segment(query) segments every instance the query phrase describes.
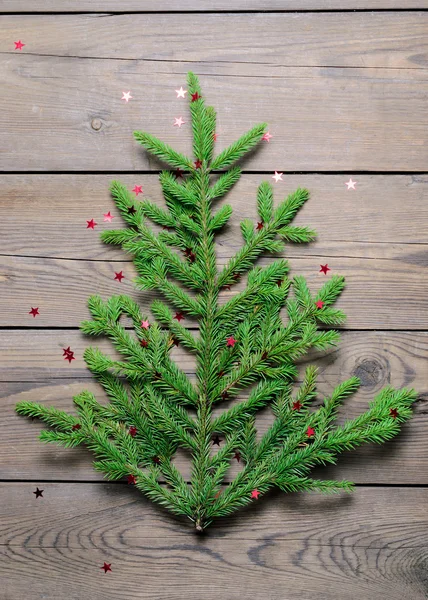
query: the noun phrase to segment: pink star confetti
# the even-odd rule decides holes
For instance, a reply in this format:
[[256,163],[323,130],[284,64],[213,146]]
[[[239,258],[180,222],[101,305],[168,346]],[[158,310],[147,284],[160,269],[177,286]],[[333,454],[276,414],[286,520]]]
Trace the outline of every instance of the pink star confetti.
[[179,90],[175,90],[176,94],[177,94],[177,98],[185,98],[185,94],[187,94],[187,90],[184,90],[182,86],[181,86]]
[[15,50],[22,50],[22,48],[27,44],[22,43],[20,39],[19,41],[15,42],[14,41],[15,46]]
[[95,219],[90,219],[92,220],[87,220],[87,228],[94,229],[97,224],[94,220]]
[[35,308],[31,307],[31,309],[28,314],[30,314],[34,317],[35,317],[40,314],[39,311],[38,307]]
[[263,141],[267,141],[269,144],[269,140],[273,137],[270,133],[269,131],[265,133],[262,138]]
[[130,91],[126,92],[123,92],[122,91],[123,95],[121,99],[126,101],[126,103],[130,102],[128,101],[133,98]]
[[318,309],[322,309],[324,304],[324,302],[320,300],[318,300],[315,304]]
[[275,181],[276,183],[280,181],[283,181],[282,177],[283,173],[279,173],[275,171],[274,175],[272,177]]
[[175,118],[174,126],[178,126],[180,129],[182,125],[186,123],[185,122],[182,118],[181,115],[179,118]]
[[357,182],[352,180],[352,178],[349,178],[351,179],[347,182],[345,182],[345,185],[347,185],[347,189],[349,190],[351,189],[355,190],[356,189],[355,186]]
[[114,280],[121,282],[123,278],[124,279],[125,276],[124,276],[122,271],[118,272],[115,272],[115,275]]
[[260,495],[260,492],[256,489],[253,489],[251,493],[251,499],[256,499],[257,501]]
[[149,321],[147,320],[143,320],[141,323],[141,327],[144,329],[148,329],[149,327]]
[[108,213],[103,214],[104,219],[104,222],[111,222],[113,218],[116,218],[112,215],[111,214],[109,210]]
[[229,347],[234,347],[234,346],[237,341],[232,335],[231,337],[227,338],[226,343],[227,341],[226,346]]
[[143,191],[143,188],[144,187],[135,185],[132,191],[134,192],[137,197],[141,192],[142,195]]

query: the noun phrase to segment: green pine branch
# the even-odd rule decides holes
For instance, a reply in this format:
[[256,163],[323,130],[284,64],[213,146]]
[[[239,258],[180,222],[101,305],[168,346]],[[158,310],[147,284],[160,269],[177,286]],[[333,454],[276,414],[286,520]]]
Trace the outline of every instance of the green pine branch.
[[[80,325],[86,336],[107,336],[120,359],[89,346],[84,353],[85,362],[109,399],[102,405],[86,390],[74,398],[74,414],[31,402],[20,402],[16,408],[18,413],[47,423],[39,438],[68,448],[84,444],[95,455],[94,468],[110,479],[126,480],[155,502],[175,514],[189,518],[199,532],[217,519],[246,505],[275,487],[285,492],[312,491],[327,493],[353,490],[351,481],[312,480],[309,473],[314,466],[335,463],[339,455],[364,443],[384,443],[396,435],[411,416],[416,395],[413,390],[382,389],[363,414],[337,427],[336,421],[340,407],[360,384],[355,377],[338,384],[331,394],[315,406],[317,369],[309,365],[300,383],[297,362],[312,349],[323,351],[339,342],[339,332],[319,327],[340,325],[346,315],[334,305],[345,287],[344,278],[335,274],[314,294],[302,276],[289,277],[289,264],[284,258],[278,258],[262,268],[255,264],[260,256],[281,253],[286,243],[310,243],[316,235],[309,227],[292,225],[292,221],[309,197],[308,191],[300,188],[276,205],[271,184],[262,182],[256,196],[258,221],[241,220],[242,246],[221,270],[217,266],[215,236],[229,224],[233,209],[228,203],[214,209],[212,204],[225,196],[240,178],[241,169],[234,165],[262,140],[267,125],[257,125],[215,157],[216,113],[207,105],[197,77],[189,72],[188,85],[194,156],[190,159],[149,133],[135,132],[135,137],[149,152],[174,169],[186,172],[180,181],[176,172],[162,171],[159,177],[165,205],[146,199],[138,202],[121,182],[112,182],[111,193],[126,227],[102,233],[105,243],[118,245],[132,255],[137,273],[136,289],[157,291],[164,298],[152,301],[151,314],[142,312],[139,304],[127,296],[114,296],[106,300],[94,295],[88,301],[91,318]],[[191,355],[196,367],[196,380],[177,366],[170,353],[175,346]],[[174,460],[178,451],[184,452],[192,463],[190,481],[186,480]],[[269,408],[274,420],[262,436],[257,435],[257,415]],[[224,485],[231,464],[237,461],[241,469],[228,486]],[[224,301],[220,295],[225,287],[231,290],[241,280],[241,288]],[[189,327],[189,322],[199,324],[196,332]]]

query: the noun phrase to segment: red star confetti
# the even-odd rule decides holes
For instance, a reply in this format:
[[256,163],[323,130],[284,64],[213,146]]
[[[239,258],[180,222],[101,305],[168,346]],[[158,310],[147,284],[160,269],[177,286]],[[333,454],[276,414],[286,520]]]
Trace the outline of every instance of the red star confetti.
[[231,285],[229,284],[227,284],[223,286],[222,289],[228,291],[232,290],[231,289]]
[[324,264],[326,265],[320,265],[320,273],[327,274],[327,272],[331,270],[328,266],[328,264]]
[[274,175],[272,177],[275,181],[276,183],[280,181],[283,181],[282,177],[283,173],[279,173],[275,171]]
[[185,94],[187,94],[187,90],[184,90],[182,86],[181,86],[179,90],[175,90],[176,94],[177,94],[177,98],[185,98]]
[[263,222],[258,222],[256,228],[257,231],[261,231],[259,230],[263,229],[264,225]]
[[37,486],[36,491],[33,492],[34,495],[35,493],[36,498],[43,497],[43,491],[45,490],[40,490]]
[[390,416],[394,419],[396,419],[397,418],[399,414],[397,409],[395,408],[391,408],[390,411]]
[[221,440],[219,436],[217,434],[215,437],[214,435],[213,441],[213,445],[215,445],[220,446]]
[[269,140],[273,137],[270,133],[269,131],[265,133],[262,138],[263,141],[267,141],[269,144]]
[[81,429],[81,424],[77,423],[72,426],[72,431],[76,431]]
[[232,335],[231,337],[227,338],[226,343],[227,341],[226,346],[229,347],[234,347],[234,346],[237,341]]
[[309,426],[307,429],[306,433],[307,437],[311,437],[315,435],[315,430],[311,427]]
[[22,48],[27,44],[22,43],[20,39],[19,41],[15,42],[14,41],[15,46],[15,50],[22,50]]
[[135,437],[137,434],[137,428],[134,426],[130,426],[128,432],[131,437]]
[[140,345],[144,348],[148,347],[148,341],[144,339],[140,341]]
[[111,563],[108,563],[104,562],[103,566],[99,568],[102,569],[103,569],[106,574],[109,570],[110,572],[112,571],[111,567]]
[[302,405],[300,402],[301,401],[296,401],[294,402],[293,403],[292,410],[296,410],[299,411],[301,409]]
[[315,304],[318,309],[322,309],[324,305],[324,302],[320,300],[318,300]]
[[175,118],[174,126],[178,126],[180,129],[182,125],[186,123],[185,122],[182,118],[181,115],[179,118]]
[[241,458],[241,453],[238,451],[236,451],[233,458],[237,460],[237,462],[240,462]]
[[124,279],[125,276],[124,276],[122,271],[115,273],[114,281],[115,280],[121,282],[123,278]]
[[136,194],[137,197],[140,193],[143,193],[143,189],[142,186],[139,186],[135,185],[132,191]]
[[184,319],[184,317],[183,313],[179,312],[177,312],[174,317],[174,319],[175,319],[180,322],[180,321]]
[[222,392],[221,396],[222,400],[225,400],[229,398],[229,395],[227,391],[223,391],[225,392]]
[[38,307],[35,308],[31,307],[31,309],[28,314],[31,314],[34,318],[38,315],[40,314],[39,311]]
[[133,205],[129,207],[128,206],[127,213],[130,215],[135,215],[137,211],[135,207]]
[[141,327],[144,329],[148,329],[150,325],[148,320],[144,320],[142,321],[141,322]]
[[104,219],[102,220],[105,222],[111,222],[113,218],[116,218],[112,215],[111,214],[109,210],[108,213],[103,214]]
[[123,95],[121,99],[126,101],[127,104],[131,98],[132,100],[131,92],[129,91],[127,92],[122,92]]
[[69,365],[72,361],[73,360],[75,360],[74,353],[75,352],[71,351],[63,354],[64,360],[68,360],[69,361]]
[[70,347],[70,346],[67,348],[63,348],[63,356],[66,356],[70,354],[73,354],[73,352]]
[[256,499],[257,501],[258,497],[259,499],[260,493],[257,489],[253,489],[255,490],[252,490],[251,495],[251,499]]
[[127,483],[130,485],[135,485],[136,483],[136,477],[133,475],[131,474],[127,476]]
[[183,171],[179,168],[178,167],[175,171],[175,174],[176,178],[183,178]]
[[198,92],[195,92],[195,93],[191,95],[191,102],[193,102],[201,98],[201,97]]
[[87,228],[94,229],[97,224],[94,220],[95,219],[90,219],[92,220],[87,220]]
[[202,161],[198,159],[199,160],[196,160],[194,164],[195,164],[195,168],[198,169],[202,167]]
[[349,178],[351,179],[347,182],[345,182],[345,185],[347,185],[347,189],[349,190],[351,189],[355,190],[356,189],[355,186],[357,182],[352,180],[352,178]]
[[153,463],[156,464],[160,464],[161,462],[160,458],[158,456],[154,456],[152,459]]

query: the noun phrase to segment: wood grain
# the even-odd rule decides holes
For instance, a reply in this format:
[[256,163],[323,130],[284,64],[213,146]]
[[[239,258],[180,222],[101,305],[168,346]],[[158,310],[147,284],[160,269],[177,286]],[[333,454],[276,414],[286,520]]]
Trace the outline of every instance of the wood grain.
[[31,13],[58,12],[102,11],[107,12],[143,12],[148,11],[158,13],[173,11],[187,12],[198,11],[217,11],[226,12],[237,10],[249,12],[270,10],[275,11],[295,11],[308,10],[312,11],[335,10],[339,11],[346,10],[407,9],[427,9],[426,0],[235,0],[227,2],[226,0],[164,0],[161,4],[156,0],[122,0],[119,7],[116,0],[61,0],[60,4],[54,0],[0,0],[0,13],[33,12]]
[[[90,343],[75,331],[42,331],[32,334],[15,330],[0,337],[0,376],[2,393],[0,403],[3,417],[0,421],[0,479],[87,480],[102,480],[101,475],[94,472],[91,463],[91,455],[84,449],[67,450],[51,445],[43,445],[36,439],[42,425],[38,422],[33,423],[15,414],[14,407],[17,402],[23,400],[35,401],[73,412],[72,397],[84,389],[92,391],[101,402],[107,399],[86,368],[82,359],[83,349]],[[314,354],[309,360],[319,366],[319,398],[330,393],[339,382],[353,375],[359,376],[362,383],[360,390],[346,402],[340,413],[340,423],[345,418],[353,418],[365,410],[368,403],[385,385],[415,387],[420,395],[413,418],[405,427],[401,435],[386,446],[366,446],[354,452],[343,455],[335,468],[320,469],[320,477],[346,478],[362,483],[428,484],[428,447],[426,433],[428,422],[428,385],[425,367],[428,355],[428,333],[398,332],[345,332],[339,349],[317,359]],[[173,357],[190,378],[194,376],[194,362],[178,347],[173,352]],[[258,416],[257,425],[260,434],[266,431],[273,418],[267,410]],[[180,454],[175,461],[185,476],[189,477],[189,462],[186,456]],[[70,364],[62,358],[62,348],[70,345],[77,358]],[[112,354],[110,343],[100,339],[95,344],[108,353]],[[230,476],[237,474],[238,465],[233,464]]]
[[[0,572],[2,576],[2,599],[38,596],[54,600],[64,597],[76,599],[168,599],[214,600],[220,596],[230,600],[244,594],[258,600],[309,600],[316,589],[316,598],[396,600],[423,600],[428,589],[426,578],[428,517],[427,512],[427,489],[388,489],[359,488],[353,496],[323,497],[314,494],[271,496],[233,517],[221,521],[203,537],[195,537],[188,524],[167,515],[144,500],[137,491],[121,485],[43,484],[44,497],[36,500],[32,493],[35,485],[23,484],[0,484],[1,506],[9,507],[7,513],[1,512]],[[100,569],[104,561],[111,563],[112,572],[106,574]]]
[[[426,13],[375,14],[317,15],[235,15],[228,19],[212,14],[206,24],[205,15],[180,16],[120,15],[112,17],[77,16],[9,17],[0,38],[8,56],[1,64],[0,76],[4,82],[0,107],[4,116],[3,151],[0,155],[0,169],[8,171],[76,171],[155,170],[160,165],[147,157],[133,140],[132,131],[145,128],[185,152],[190,153],[190,127],[173,128],[173,117],[183,113],[187,119],[187,107],[176,99],[174,89],[184,82],[185,72],[191,68],[200,74],[205,95],[218,111],[219,151],[258,121],[267,121],[275,138],[268,148],[246,160],[245,167],[252,170],[325,171],[360,170],[397,171],[423,171],[428,159],[427,131],[428,111],[426,66],[425,47]],[[11,41],[17,30],[28,46],[17,55]],[[127,105],[121,99],[123,89],[131,90],[133,98]],[[253,29],[270,33],[254,42]],[[182,33],[184,24],[192,39]],[[171,31],[171,37],[165,38],[165,31]]]
[[[428,238],[426,224],[428,217],[428,175],[359,175],[352,178],[357,181],[356,190],[347,190],[345,183],[349,177],[345,175],[290,174],[274,187],[275,202],[279,203],[284,197],[299,187],[306,187],[310,192],[310,199],[295,219],[294,224],[307,225],[317,230],[317,241],[307,245],[288,245],[286,256],[323,256],[327,259],[344,256],[352,258],[385,259],[425,266]],[[127,175],[116,173],[109,175],[0,175],[0,220],[1,226],[0,255],[97,260],[122,261],[127,257],[121,249],[101,243],[99,234],[103,229],[123,227],[109,192],[111,181],[117,178],[131,190],[136,184],[143,186],[144,196],[164,207],[164,203],[157,174]],[[225,203],[231,204],[234,211],[230,222],[218,236],[217,254],[220,259],[230,257],[243,243],[238,223],[245,218],[257,220],[256,201],[257,187],[264,180],[270,179],[267,175],[244,174],[228,196],[214,205],[214,212]],[[111,223],[103,223],[103,215],[109,210],[116,216]],[[86,229],[86,220],[93,218],[98,224],[94,231]],[[262,152],[270,152],[270,148],[263,148]]]
[[[27,43],[20,55],[21,62],[27,55],[125,60],[141,60],[145,62],[193,62],[202,64],[223,62],[236,65],[241,62],[265,67],[309,67],[405,68],[424,69],[427,65],[427,38],[428,14],[424,12],[324,13],[227,14],[207,14],[82,15],[58,15],[46,16],[22,15],[3,17],[0,38],[2,52],[15,53],[13,40],[18,27],[20,36]],[[184,102],[174,102],[179,106]]]

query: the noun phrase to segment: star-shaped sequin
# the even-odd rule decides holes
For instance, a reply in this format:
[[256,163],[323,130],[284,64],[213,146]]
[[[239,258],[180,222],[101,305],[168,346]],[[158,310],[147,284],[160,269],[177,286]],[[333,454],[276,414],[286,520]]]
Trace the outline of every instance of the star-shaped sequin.
[[237,460],[237,462],[240,462],[241,458],[241,453],[239,451],[235,451],[235,453],[233,457],[233,458]]
[[229,347],[234,347],[237,341],[233,336],[230,336],[226,341],[226,346]]
[[182,118],[181,115],[179,118],[175,118],[174,126],[178,126],[180,129],[182,125],[186,123],[185,122]]
[[113,218],[116,218],[112,215],[111,214],[109,210],[108,213],[104,213],[103,216],[104,217],[103,221],[106,222],[111,222]]
[[70,350],[70,351],[65,352],[64,350],[63,356],[64,360],[68,360],[69,364],[73,361],[71,360],[75,360],[74,353],[75,352]]
[[148,320],[142,320],[141,323],[141,327],[144,329],[148,329],[150,325]]
[[81,429],[81,424],[77,423],[72,426],[72,431],[76,431]]
[[95,219],[90,219],[92,220],[87,220],[87,228],[94,229],[97,224],[94,220]]
[[111,567],[111,563],[108,563],[104,562],[103,566],[99,568],[102,569],[106,573],[110,571],[110,572],[112,571]]
[[258,222],[256,228],[257,231],[261,231],[259,230],[263,229],[264,225],[263,222]]
[[127,212],[128,214],[133,216],[134,215],[135,215],[137,211],[135,207],[133,205],[129,207],[128,206]]
[[174,319],[175,319],[180,322],[180,321],[184,319],[184,317],[183,313],[179,312],[178,312],[174,315]]
[[130,474],[127,477],[127,481],[128,485],[135,485],[136,483],[136,477],[134,475]]
[[296,410],[299,411],[301,409],[302,405],[299,400],[293,402],[292,410]]
[[391,408],[390,411],[390,416],[394,419],[396,419],[399,415],[398,410],[395,408]]
[[202,161],[198,159],[199,160],[196,160],[194,164],[195,164],[195,168],[198,169],[202,167]]
[[131,437],[135,437],[137,434],[137,430],[136,426],[130,426],[128,432]]
[[320,265],[320,273],[327,274],[327,272],[331,270],[328,266],[328,264],[324,264],[326,265]]
[[34,317],[35,317],[40,314],[39,312],[39,308],[37,307],[35,308],[31,307],[31,309],[28,314],[30,314]]
[[185,98],[185,94],[187,94],[187,90],[184,90],[182,86],[181,86],[179,90],[175,90],[176,94],[177,94],[177,98]]
[[283,181],[282,177],[283,173],[279,173],[275,171],[274,175],[272,177],[275,181],[276,183],[280,181]]
[[143,338],[140,342],[141,347],[145,348],[148,347],[148,341],[144,339]]
[[197,91],[193,94],[191,94],[191,102],[193,102],[201,98],[201,97]]
[[315,302],[315,306],[319,309],[322,309],[324,305],[324,302],[321,300],[319,300]]
[[33,492],[34,495],[35,493],[36,498],[43,497],[43,491],[45,490],[40,490],[37,486],[36,491]]
[[345,186],[346,185],[348,190],[352,189],[354,190],[356,189],[355,186],[357,182],[352,180],[352,178],[349,178],[351,179],[347,182],[345,182]]
[[259,499],[260,493],[257,489],[253,489],[255,490],[252,490],[251,495],[251,499],[256,499],[257,501],[258,497]]
[[273,137],[270,133],[269,131],[265,133],[262,138],[263,141],[267,141],[269,144],[269,140]]
[[220,437],[217,435],[216,434],[213,438],[213,445],[221,446],[220,445],[221,441],[222,441]]
[[22,43],[21,40],[16,41],[18,42],[14,42],[15,46],[15,50],[22,50],[22,48],[27,44]]
[[130,91],[126,92],[123,92],[122,91],[123,95],[121,99],[126,101],[126,103],[130,102],[128,101],[133,98]]
[[141,186],[135,185],[132,191],[134,192],[136,196],[143,193],[143,187]]
[[122,282],[122,278],[123,280],[125,276],[124,276],[122,271],[118,272],[115,272],[115,275],[114,280],[116,280],[120,282]]
[[311,427],[309,425],[306,431],[306,433],[307,437],[311,437],[315,435],[315,430]]

